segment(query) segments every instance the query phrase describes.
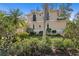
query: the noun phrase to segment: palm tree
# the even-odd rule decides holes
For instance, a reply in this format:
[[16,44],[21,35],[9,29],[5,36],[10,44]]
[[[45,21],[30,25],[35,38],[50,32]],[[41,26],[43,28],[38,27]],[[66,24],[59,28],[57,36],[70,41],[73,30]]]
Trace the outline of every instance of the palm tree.
[[19,9],[12,9],[14,10],[10,10],[10,16],[12,17],[12,21],[13,19],[15,26],[17,24],[19,17],[19,16],[23,15],[22,14]]

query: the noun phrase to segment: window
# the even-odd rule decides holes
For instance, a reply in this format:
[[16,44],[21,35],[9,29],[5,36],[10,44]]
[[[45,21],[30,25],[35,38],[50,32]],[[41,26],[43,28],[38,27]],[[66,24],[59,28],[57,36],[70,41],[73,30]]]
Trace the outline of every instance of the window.
[[52,30],[52,33],[56,33],[56,30]]
[[41,27],[41,25],[38,26]]
[[39,31],[39,35],[43,35],[43,31]]
[[33,29],[35,29],[34,23],[33,25]]
[[49,24],[47,24],[47,28],[49,28]]
[[36,21],[36,14],[33,14],[33,21]]

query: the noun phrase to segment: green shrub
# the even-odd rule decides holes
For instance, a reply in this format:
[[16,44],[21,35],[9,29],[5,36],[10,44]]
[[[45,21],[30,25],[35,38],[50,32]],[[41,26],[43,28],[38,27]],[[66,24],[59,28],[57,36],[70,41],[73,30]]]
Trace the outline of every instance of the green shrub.
[[46,30],[48,34],[49,33],[51,32],[51,28],[47,28]]
[[12,55],[17,55],[21,54],[22,51],[23,53],[23,49],[22,42],[19,41],[18,43],[18,41],[13,44],[12,45],[9,50],[9,54]]
[[48,41],[46,40],[40,40],[37,38],[31,38],[31,40],[27,39],[21,40],[18,41],[18,40],[14,43],[13,44],[10,49],[9,51],[10,55],[26,55],[31,56],[36,55],[34,56],[39,55],[52,55],[52,52],[51,47]]
[[[23,41],[21,37],[17,36],[15,38],[16,41],[13,42],[11,46],[10,46],[8,51],[9,53],[9,55],[14,55],[23,56],[21,55],[26,56],[35,56],[48,55],[53,55],[52,47],[59,48],[57,49],[62,49],[63,52],[64,48],[66,49],[69,48],[74,48],[74,42],[73,44],[72,40],[68,39],[63,40],[63,38],[61,37],[58,38],[58,37],[51,38],[47,37],[46,39],[42,39],[38,37],[40,36],[36,37],[24,38]],[[1,41],[0,39],[0,42],[3,42],[4,44],[3,40]],[[1,43],[0,45],[2,46]]]
[[74,48],[74,44],[72,40],[68,39],[67,39],[63,41],[64,48]]
[[72,40],[68,39],[63,40],[63,38],[59,39],[55,39],[51,41],[53,41],[53,45],[54,47],[63,49],[64,48],[74,48],[74,44]]
[[57,40],[53,40],[53,47],[60,48],[64,48],[63,41],[62,39],[55,39]]

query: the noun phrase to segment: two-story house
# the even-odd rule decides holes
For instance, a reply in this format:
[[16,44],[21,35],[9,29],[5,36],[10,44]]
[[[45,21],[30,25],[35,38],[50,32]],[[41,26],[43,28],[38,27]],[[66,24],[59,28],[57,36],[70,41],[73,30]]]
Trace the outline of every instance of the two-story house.
[[[47,27],[51,29],[51,33],[54,34],[63,34],[63,32],[66,26],[66,19],[62,17],[60,17],[58,16],[62,13],[58,10],[49,10],[48,13],[49,11],[48,16],[48,20],[46,20],[46,27]],[[31,12],[31,13],[27,15],[27,19],[29,27],[33,29],[34,31],[34,33],[35,31],[38,35],[40,31],[43,31],[44,27],[44,12],[42,11],[35,11]]]

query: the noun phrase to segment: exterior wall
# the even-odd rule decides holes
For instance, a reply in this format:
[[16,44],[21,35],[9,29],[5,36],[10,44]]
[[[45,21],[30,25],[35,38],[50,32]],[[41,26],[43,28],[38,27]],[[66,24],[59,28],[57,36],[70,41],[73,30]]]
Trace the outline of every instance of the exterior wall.
[[49,22],[49,26],[52,30],[56,30],[58,34],[59,33],[62,34],[64,29],[65,29],[66,25],[66,20],[59,20],[57,21],[51,21]]
[[[57,30],[55,31],[59,34],[62,34],[64,29],[65,29],[66,25],[66,20],[57,20],[58,14],[56,11],[52,13],[51,11],[49,14],[49,20],[46,21],[46,24],[49,24],[49,28],[53,29],[51,30]],[[27,16],[28,20],[29,27],[32,28],[33,28],[33,24],[35,28],[34,31],[38,33],[40,32],[38,31],[43,31],[44,25],[44,14],[42,12],[40,16],[40,13],[37,13],[36,16],[36,21],[33,21],[33,19],[32,14],[31,14]],[[39,27],[40,24],[41,27]]]

